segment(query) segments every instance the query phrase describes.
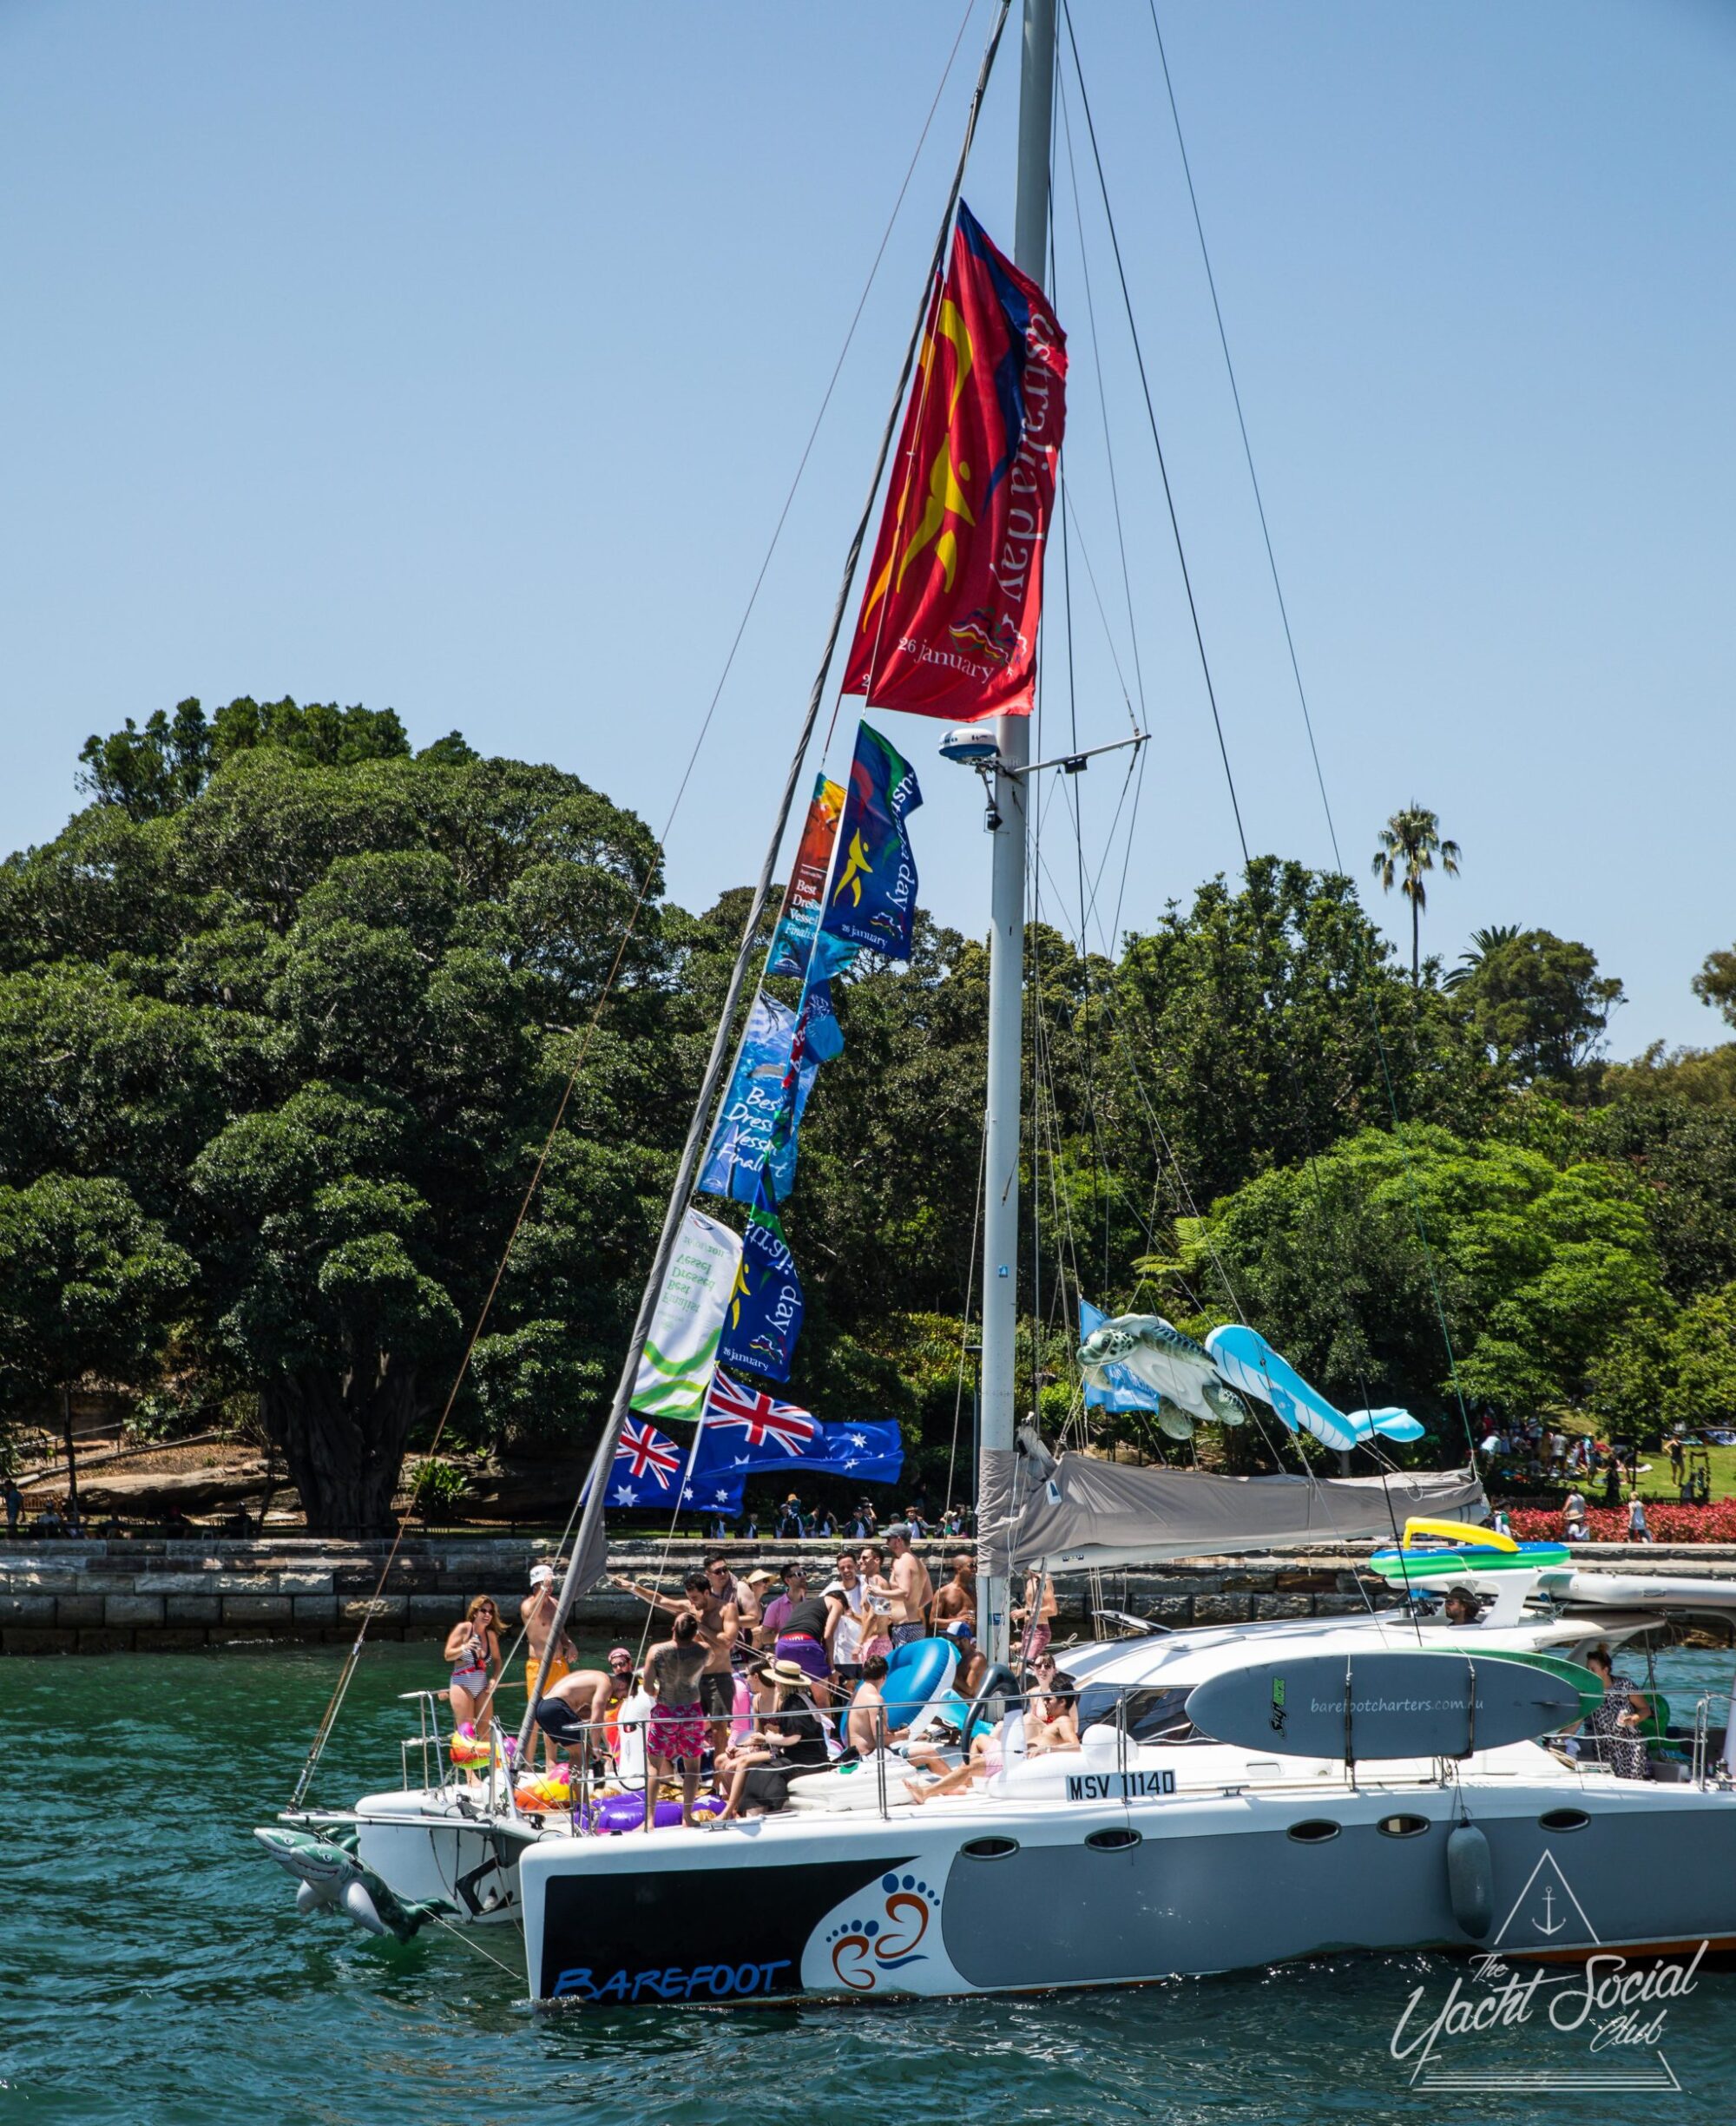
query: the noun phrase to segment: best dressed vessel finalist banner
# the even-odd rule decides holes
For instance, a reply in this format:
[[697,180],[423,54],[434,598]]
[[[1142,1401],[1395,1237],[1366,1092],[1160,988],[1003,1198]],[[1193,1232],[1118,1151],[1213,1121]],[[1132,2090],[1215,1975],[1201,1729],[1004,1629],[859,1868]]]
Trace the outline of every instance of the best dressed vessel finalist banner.
[[1040,289],[999,252],[961,202],[945,280],[936,293],[875,550],[871,576],[842,689],[877,706],[960,721],[1032,709],[1042,562],[1064,422],[1065,338]]

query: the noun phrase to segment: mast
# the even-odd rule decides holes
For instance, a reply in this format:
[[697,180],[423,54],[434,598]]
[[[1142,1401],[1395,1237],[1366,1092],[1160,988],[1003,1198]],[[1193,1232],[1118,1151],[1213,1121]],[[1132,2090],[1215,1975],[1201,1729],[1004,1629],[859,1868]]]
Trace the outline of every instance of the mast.
[[[978,1533],[1011,1510],[1016,1431],[1015,1367],[1017,1305],[1022,1070],[1023,957],[1026,855],[1026,782],[1020,772],[1029,760],[1029,718],[1003,714],[995,721],[999,763],[995,771],[995,807],[1000,824],[993,834],[987,1079],[982,1383],[978,1468]],[[1024,0],[1014,263],[1040,286],[1046,281],[1049,201],[1049,162],[1055,43],[1055,0]],[[1009,1651],[1009,1581],[1003,1573],[979,1573],[979,1630],[990,1662],[1006,1662]]]

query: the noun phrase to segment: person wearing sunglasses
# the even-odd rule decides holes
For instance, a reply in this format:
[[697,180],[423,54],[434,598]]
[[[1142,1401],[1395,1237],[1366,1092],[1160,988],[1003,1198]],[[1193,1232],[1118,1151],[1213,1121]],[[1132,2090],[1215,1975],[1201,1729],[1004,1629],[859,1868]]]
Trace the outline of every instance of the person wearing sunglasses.
[[444,1656],[450,1665],[450,1699],[456,1726],[485,1734],[495,1682],[500,1669],[499,1616],[496,1604],[489,1596],[478,1595],[467,1603],[464,1619],[450,1631],[444,1648]]

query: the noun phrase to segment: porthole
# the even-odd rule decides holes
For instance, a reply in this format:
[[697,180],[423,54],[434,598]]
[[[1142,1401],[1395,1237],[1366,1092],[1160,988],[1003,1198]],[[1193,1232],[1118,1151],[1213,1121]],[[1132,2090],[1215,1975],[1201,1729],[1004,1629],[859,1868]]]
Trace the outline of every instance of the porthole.
[[1143,1834],[1134,1828],[1119,1827],[1101,1829],[1087,1835],[1083,1844],[1094,1850],[1106,1852],[1121,1851],[1141,1845]]
[[1562,1807],[1545,1812],[1538,1820],[1540,1827],[1551,1832],[1566,1833],[1582,1829],[1590,1820],[1586,1812],[1574,1807]]
[[1338,1836],[1340,1827],[1338,1823],[1326,1820],[1307,1820],[1289,1827],[1287,1835],[1293,1841],[1306,1844],[1317,1844],[1325,1842]]
[[1009,1856],[1019,1849],[1017,1840],[997,1836],[986,1836],[968,1842],[960,1849],[963,1856],[976,1859],[996,1859]]
[[1426,1833],[1430,1827],[1430,1820],[1421,1815],[1401,1813],[1380,1819],[1377,1827],[1380,1833],[1392,1838],[1411,1838]]

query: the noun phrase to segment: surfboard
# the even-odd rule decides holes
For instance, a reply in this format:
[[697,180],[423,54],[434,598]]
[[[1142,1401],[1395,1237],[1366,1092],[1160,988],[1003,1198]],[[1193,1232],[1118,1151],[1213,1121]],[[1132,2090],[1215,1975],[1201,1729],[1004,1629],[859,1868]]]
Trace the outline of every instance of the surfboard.
[[1548,1542],[1529,1542],[1505,1548],[1490,1544],[1405,1547],[1386,1546],[1371,1554],[1368,1569],[1388,1583],[1403,1586],[1464,1577],[1470,1575],[1554,1569],[1571,1563],[1572,1552],[1563,1545]]
[[1307,1655],[1253,1663],[1210,1679],[1195,1688],[1186,1702],[1187,1715],[1201,1733],[1220,1741],[1274,1754],[1361,1761],[1459,1755],[1535,1738],[1581,1717],[1581,1690],[1572,1682],[1532,1665],[1488,1654],[1443,1649]]

